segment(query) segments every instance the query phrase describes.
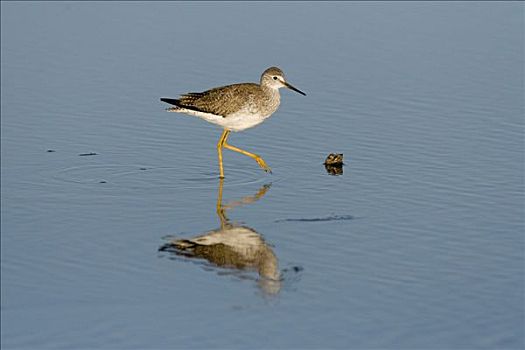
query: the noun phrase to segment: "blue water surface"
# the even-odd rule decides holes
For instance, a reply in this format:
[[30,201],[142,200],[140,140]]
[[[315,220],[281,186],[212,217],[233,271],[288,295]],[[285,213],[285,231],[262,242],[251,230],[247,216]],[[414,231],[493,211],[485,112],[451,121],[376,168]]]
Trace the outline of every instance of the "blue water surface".
[[[211,2],[1,2],[1,349],[31,348],[104,349],[153,348],[191,348],[518,349],[524,348],[524,5],[520,2],[331,2],[327,3]],[[194,117],[165,112],[160,98],[237,82],[257,82],[263,70],[274,65],[281,67],[291,83],[307,93],[307,97],[281,89],[281,108],[260,127],[231,135],[229,143],[260,154],[273,169],[273,175],[265,174],[251,158],[225,150],[225,179],[220,199],[216,147],[221,130]],[[188,238],[221,228],[219,203],[230,222],[246,227],[262,237],[279,262],[280,280],[269,289],[255,268],[223,267],[205,259],[194,259],[158,249],[173,238]],[[330,175],[321,163],[332,152],[344,154],[343,174]]]

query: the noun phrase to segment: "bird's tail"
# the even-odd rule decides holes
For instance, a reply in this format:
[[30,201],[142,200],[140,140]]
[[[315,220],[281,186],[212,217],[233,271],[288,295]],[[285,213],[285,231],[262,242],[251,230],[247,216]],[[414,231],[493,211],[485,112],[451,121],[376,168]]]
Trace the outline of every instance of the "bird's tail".
[[180,101],[179,99],[167,98],[160,98],[161,101],[164,102],[177,106],[181,107]]
[[172,107],[166,108],[166,111],[171,112],[175,112],[179,111],[182,107],[180,103],[180,100],[176,99],[168,98],[160,98],[161,101],[164,102],[168,103],[175,106],[176,107]]

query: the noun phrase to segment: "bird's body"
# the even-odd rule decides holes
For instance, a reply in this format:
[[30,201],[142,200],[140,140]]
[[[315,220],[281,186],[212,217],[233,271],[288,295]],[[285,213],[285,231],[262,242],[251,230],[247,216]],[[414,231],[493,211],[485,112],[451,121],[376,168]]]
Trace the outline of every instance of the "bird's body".
[[170,99],[163,99],[164,102],[172,103],[176,106],[167,109],[168,111],[182,113],[199,117],[211,123],[215,124],[232,131],[241,131],[255,126],[261,123],[275,112],[279,106],[280,102],[280,95],[278,90],[269,89],[253,83],[245,83],[243,84],[235,84],[212,89],[201,93],[190,93],[183,95],[178,100]]
[[220,178],[224,177],[222,162],[222,148],[224,147],[252,157],[265,171],[271,171],[262,158],[254,154],[227,144],[227,138],[230,131],[241,131],[256,126],[272,115],[278,108],[280,104],[279,88],[286,87],[305,95],[304,93],[287,83],[281,70],[275,67],[271,67],[261,74],[260,84],[248,83],[235,84],[214,88],[203,92],[183,94],[179,99],[161,98],[161,101],[174,105],[166,111],[181,113],[196,116],[209,122],[223,127],[224,131],[217,146],[219,158]]

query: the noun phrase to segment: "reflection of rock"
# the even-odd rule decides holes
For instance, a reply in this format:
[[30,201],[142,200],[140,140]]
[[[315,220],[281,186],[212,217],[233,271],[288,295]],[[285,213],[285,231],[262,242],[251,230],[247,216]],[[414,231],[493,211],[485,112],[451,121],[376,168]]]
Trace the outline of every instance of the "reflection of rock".
[[225,211],[239,205],[252,203],[262,197],[269,189],[271,185],[264,185],[255,196],[248,196],[227,205],[222,206],[222,193],[223,181],[221,178],[219,186],[219,193],[217,203],[217,213],[221,222],[221,227],[205,233],[188,239],[177,239],[162,246],[159,250],[172,252],[180,256],[191,258],[204,259],[219,267],[241,270],[256,270],[260,276],[259,285],[266,294],[275,294],[279,292],[281,284],[277,257],[261,235],[253,229],[247,226],[230,223]]
[[325,164],[325,168],[328,174],[331,175],[335,176],[339,175],[343,175],[343,167],[342,165],[338,166],[328,165]]

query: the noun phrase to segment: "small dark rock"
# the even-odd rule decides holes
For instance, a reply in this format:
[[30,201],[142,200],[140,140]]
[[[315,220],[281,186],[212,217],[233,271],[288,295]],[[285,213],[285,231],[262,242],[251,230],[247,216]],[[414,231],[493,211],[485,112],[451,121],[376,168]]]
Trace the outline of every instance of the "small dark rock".
[[324,163],[325,165],[338,166],[342,166],[343,164],[343,154],[338,154],[332,153],[328,155]]
[[338,154],[332,153],[327,156],[327,157],[324,163],[327,173],[335,176],[344,174],[343,173],[343,154]]

